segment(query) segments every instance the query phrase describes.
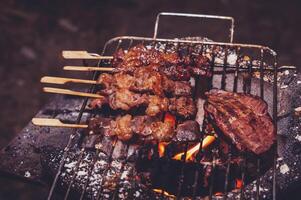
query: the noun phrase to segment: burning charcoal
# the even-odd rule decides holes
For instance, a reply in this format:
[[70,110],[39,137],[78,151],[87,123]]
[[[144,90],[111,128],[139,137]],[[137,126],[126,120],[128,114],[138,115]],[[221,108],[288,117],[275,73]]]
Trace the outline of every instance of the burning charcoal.
[[199,125],[196,121],[190,120],[188,120],[183,123],[178,125],[176,130],[176,134],[173,140],[176,141],[182,141],[180,142],[187,141],[193,141],[198,139],[199,137],[200,130]]
[[96,118],[91,118],[89,121],[88,126],[89,134],[97,134],[104,135],[106,129],[110,127],[111,121],[111,119],[110,118],[98,117]]
[[95,149],[95,145],[99,143],[101,139],[100,135],[90,135],[86,136],[84,141],[83,146],[87,149]]

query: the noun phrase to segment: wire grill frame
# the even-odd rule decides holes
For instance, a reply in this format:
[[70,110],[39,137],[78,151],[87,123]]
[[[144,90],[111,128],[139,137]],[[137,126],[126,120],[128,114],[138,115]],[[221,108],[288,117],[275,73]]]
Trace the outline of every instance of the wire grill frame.
[[[225,49],[231,48],[232,49],[236,49],[238,53],[242,48],[251,49],[255,51],[260,51],[260,66],[252,66],[252,61],[249,68],[251,73],[253,69],[260,70],[260,97],[264,99],[263,78],[263,73],[266,69],[273,71],[274,80],[273,87],[273,120],[276,128],[277,126],[277,74],[278,70],[277,63],[277,53],[273,50],[268,47],[259,45],[248,44],[230,43],[205,41],[199,41],[180,39],[168,39],[156,38],[156,27],[154,37],[154,38],[139,37],[133,36],[124,36],[113,38],[106,42],[103,49],[101,55],[105,55],[108,47],[113,44],[117,42],[116,49],[125,41],[129,41],[129,48],[134,42],[149,43],[170,43],[174,44],[197,45],[207,45],[215,47],[221,47]],[[228,65],[226,61],[228,56],[227,52],[224,58],[224,63],[221,67],[223,68],[222,74],[221,89],[225,89],[226,79],[226,72],[227,68],[231,68],[235,69],[235,75],[234,79],[233,92],[237,92],[237,84],[238,72],[240,69],[238,63],[232,66]],[[65,160],[66,154],[70,149],[74,136],[76,133],[76,129],[74,129],[71,135],[68,143],[64,151],[64,155],[62,160],[58,171],[53,182],[47,199],[51,199],[54,191]],[[266,53],[273,57],[274,63],[269,67],[265,69],[263,65],[265,59],[264,58]],[[79,115],[75,123],[80,123],[83,112],[87,104],[88,98],[85,98],[82,105]],[[273,172],[273,199],[276,199],[276,190],[275,163],[274,161]],[[177,196],[177,200],[181,198],[181,186],[182,182],[180,179],[179,183],[179,187]],[[193,189],[194,191],[192,197],[194,199],[196,198],[195,193],[197,182],[198,176],[196,176],[195,184]],[[256,198],[259,199],[259,181],[257,181],[257,187],[256,185],[257,194]],[[186,159],[185,159],[187,152],[187,147],[186,149],[183,158],[182,157],[183,167]],[[214,61],[215,55],[213,55],[212,67],[213,71],[216,66]],[[200,147],[197,158],[201,156],[202,149],[200,144]],[[95,88],[93,85],[88,92],[95,92]],[[98,74],[94,72],[93,76],[93,80],[96,80]],[[68,199],[70,187],[65,195],[65,199]],[[228,186],[228,177],[225,182],[225,190]],[[101,190],[99,191],[97,199],[101,199]],[[212,199],[213,195],[211,191],[210,194],[209,199]],[[243,187],[241,193],[241,199],[243,199]],[[99,60],[98,65],[99,67],[103,60]],[[244,92],[250,93],[250,88]],[[275,157],[277,156],[276,147],[275,149]],[[80,199],[82,199],[84,195],[82,193]],[[111,198],[115,199],[116,195]],[[245,173],[241,176],[245,177]],[[86,188],[83,188],[84,193]],[[231,41],[232,42],[233,38],[233,34]],[[114,149],[114,145],[112,151],[112,153]],[[225,174],[226,178],[228,174]],[[211,187],[210,191],[213,189]],[[226,198],[226,195],[223,197]],[[117,188],[115,192],[116,194]]]

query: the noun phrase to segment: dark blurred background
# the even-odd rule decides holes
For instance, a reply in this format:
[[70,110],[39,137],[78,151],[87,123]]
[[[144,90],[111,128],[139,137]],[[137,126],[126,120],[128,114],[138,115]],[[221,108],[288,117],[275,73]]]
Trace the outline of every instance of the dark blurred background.
[[[42,85],[38,82],[41,76],[48,75],[63,76],[62,67],[65,63],[60,55],[62,50],[86,50],[90,52],[100,52],[105,41],[113,37],[123,35],[152,36],[156,13],[162,11],[196,13],[201,14],[224,15],[233,16],[236,21],[234,41],[244,43],[255,43],[269,46],[279,53],[279,64],[301,66],[301,25],[301,6],[298,0],[208,0],[195,0],[191,1],[175,0],[155,0],[151,1],[133,0],[87,0],[83,1],[75,0],[71,1],[51,0],[23,0],[19,1],[9,0],[2,0],[0,8],[0,76],[1,80],[0,85],[0,147],[7,145],[45,103],[49,97],[41,92]],[[18,181],[0,178],[0,199],[44,199],[47,189],[36,186],[30,186]],[[188,27],[178,27],[176,21],[168,26],[181,35]],[[215,30],[214,25],[201,26],[192,22],[190,26],[200,28],[200,34],[204,30]]]

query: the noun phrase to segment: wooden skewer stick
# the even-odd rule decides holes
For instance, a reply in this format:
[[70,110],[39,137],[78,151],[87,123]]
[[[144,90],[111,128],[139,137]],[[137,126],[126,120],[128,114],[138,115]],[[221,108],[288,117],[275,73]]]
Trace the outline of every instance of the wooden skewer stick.
[[93,53],[89,53],[86,51],[62,51],[62,54],[63,58],[68,59],[92,59],[97,60],[102,59],[106,59],[108,60],[113,59],[113,56],[101,56],[97,54]]
[[58,119],[41,118],[33,118],[32,121],[33,124],[39,126],[47,126],[56,127],[73,128],[88,128],[88,125],[84,124],[69,124],[63,123]]
[[43,77],[42,77],[40,81],[42,82],[40,83],[44,83],[59,84],[65,84],[69,82],[76,83],[93,84],[97,84],[97,81],[91,80],[77,79],[69,78],[57,77],[45,76]]
[[43,90],[45,92],[59,94],[64,94],[76,96],[88,97],[95,98],[105,98],[102,96],[97,94],[89,93],[74,91],[67,89],[56,88],[50,87],[44,87]]
[[108,67],[92,67],[76,66],[64,66],[63,70],[64,68],[64,70],[73,71],[103,71],[110,72],[114,70],[116,68]]

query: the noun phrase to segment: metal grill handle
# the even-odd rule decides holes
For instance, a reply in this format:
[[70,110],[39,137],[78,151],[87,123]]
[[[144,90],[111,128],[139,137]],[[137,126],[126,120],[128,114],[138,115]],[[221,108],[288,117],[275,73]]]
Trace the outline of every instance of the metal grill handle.
[[234,28],[234,19],[233,17],[225,16],[208,15],[198,14],[180,13],[165,12],[159,12],[161,13],[157,14],[154,31],[154,34],[153,39],[156,39],[157,37],[159,24],[160,16],[169,16],[186,17],[197,18],[214,19],[223,20],[227,20],[231,22],[229,37],[229,42],[231,43],[233,42]]

